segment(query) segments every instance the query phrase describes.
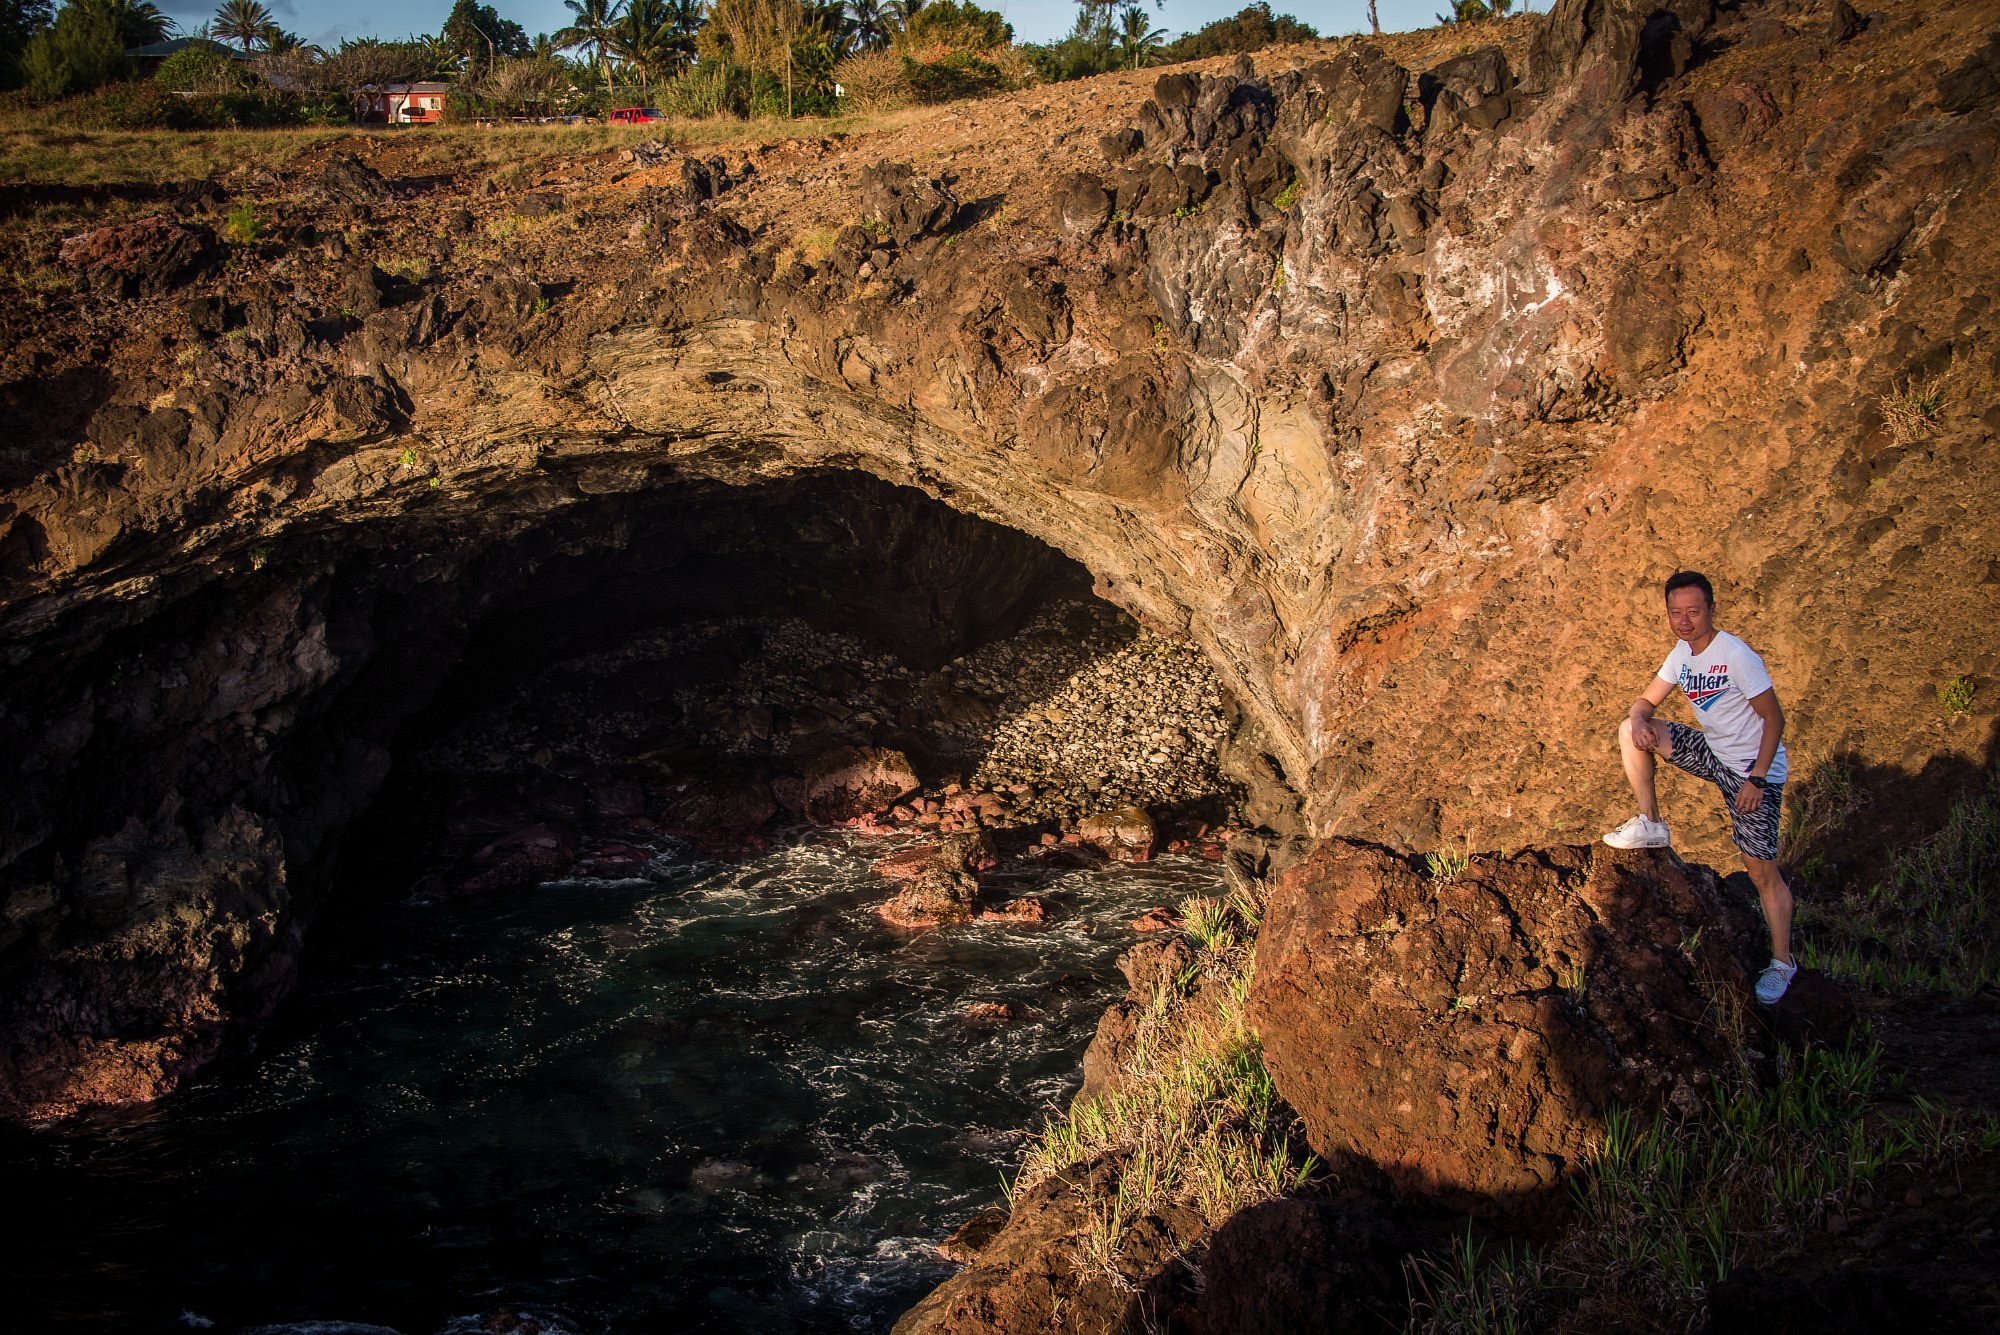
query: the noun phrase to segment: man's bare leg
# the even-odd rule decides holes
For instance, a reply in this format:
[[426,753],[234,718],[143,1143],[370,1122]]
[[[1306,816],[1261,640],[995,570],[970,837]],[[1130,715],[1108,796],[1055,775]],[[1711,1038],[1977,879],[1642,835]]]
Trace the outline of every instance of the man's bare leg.
[[[1639,746],[1632,736],[1632,724],[1629,718],[1620,723],[1619,737],[1625,774],[1638,804],[1640,813],[1650,820],[1659,821],[1655,779],[1656,763],[1652,750]],[[1668,741],[1664,724],[1655,724],[1655,737],[1661,741]]]
[[1744,854],[1741,858],[1758,892],[1761,907],[1770,932],[1772,958],[1791,964],[1795,962],[1791,953],[1790,932],[1793,913],[1793,897],[1776,861],[1756,858]]

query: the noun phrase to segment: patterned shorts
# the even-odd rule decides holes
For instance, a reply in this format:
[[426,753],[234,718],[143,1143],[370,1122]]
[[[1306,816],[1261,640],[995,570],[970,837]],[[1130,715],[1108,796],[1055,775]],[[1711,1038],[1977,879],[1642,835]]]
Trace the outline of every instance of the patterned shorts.
[[1715,783],[1723,794],[1734,825],[1734,842],[1745,855],[1764,860],[1776,860],[1779,827],[1783,796],[1783,783],[1772,783],[1767,786],[1762,804],[1755,812],[1746,815],[1737,811],[1734,804],[1737,793],[1747,780],[1723,764],[1714,754],[1699,729],[1670,720],[1666,725],[1672,738],[1671,764],[1697,777]]

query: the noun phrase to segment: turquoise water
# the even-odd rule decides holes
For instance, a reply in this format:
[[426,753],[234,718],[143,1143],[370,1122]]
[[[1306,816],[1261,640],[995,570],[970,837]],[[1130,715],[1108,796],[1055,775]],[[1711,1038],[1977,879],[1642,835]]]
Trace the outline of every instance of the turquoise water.
[[[673,1330],[784,1332],[882,1330],[949,1272],[932,1244],[979,1208],[996,1202],[1027,1128],[1070,1095],[1096,1017],[1123,989],[1112,961],[1136,939],[1125,925],[1145,907],[1216,889],[1217,868],[1194,858],[1054,874],[1031,888],[1066,910],[1047,928],[966,927],[914,936],[886,929],[872,911],[891,888],[866,870],[885,844],[820,834],[734,866],[659,857],[631,881],[568,881],[459,904],[397,906],[309,957],[306,980],[255,1054],[212,1072],[158,1108],[7,1140],[4,1155],[16,1222],[30,1221],[33,1238],[9,1249],[11,1305],[34,1329],[326,1331],[361,1322],[405,1333],[516,1328],[525,1316],[546,1332]],[[995,1028],[966,1023],[963,1008],[977,1001],[1011,1002],[1023,1018]]]

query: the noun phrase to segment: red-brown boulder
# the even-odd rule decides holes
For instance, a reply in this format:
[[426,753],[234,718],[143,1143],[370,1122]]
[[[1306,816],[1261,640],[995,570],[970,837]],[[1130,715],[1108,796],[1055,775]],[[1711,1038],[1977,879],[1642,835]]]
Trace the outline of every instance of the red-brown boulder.
[[1157,830],[1149,814],[1142,807],[1128,806],[1114,810],[1087,815],[1078,824],[1077,833],[1083,842],[1099,849],[1113,860],[1143,862],[1151,859],[1157,839]]
[[854,821],[886,809],[918,788],[920,783],[907,757],[897,750],[871,747],[840,747],[823,754],[810,765],[805,775],[805,806],[807,819],[816,825],[829,826]]
[[1480,857],[1458,874],[1431,877],[1388,849],[1331,840],[1276,880],[1258,947],[1250,1008],[1280,1093],[1303,1117],[1313,1149],[1331,1162],[1371,1161],[1405,1191],[1475,1213],[1530,1225],[1560,1209],[1565,1183],[1599,1141],[1607,1107],[1693,1106],[1712,1077],[1737,1061],[1763,929],[1753,907],[1726,893],[1714,873],[1665,851],[1621,853],[1591,847],[1522,852],[1504,860]]
[[59,254],[62,264],[76,272],[92,288],[125,297],[156,294],[170,290],[187,280],[210,260],[211,250],[204,232],[189,228],[162,215],[129,222],[110,224],[68,237],[61,244]]

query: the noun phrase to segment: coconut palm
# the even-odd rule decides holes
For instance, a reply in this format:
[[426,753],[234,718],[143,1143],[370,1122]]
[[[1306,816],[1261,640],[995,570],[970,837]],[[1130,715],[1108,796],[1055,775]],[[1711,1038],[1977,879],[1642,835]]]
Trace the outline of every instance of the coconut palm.
[[1166,34],[1164,29],[1151,28],[1149,16],[1143,8],[1132,4],[1122,11],[1117,40],[1120,64],[1136,70],[1149,61],[1162,45]]
[[650,96],[650,78],[672,68],[679,59],[677,17],[667,0],[628,0],[625,10],[612,27],[609,41],[610,49],[621,61],[637,68],[640,72],[643,90]]
[[237,42],[246,53],[254,46],[268,42],[270,32],[277,27],[273,12],[257,0],[222,0],[210,22],[210,32],[217,39]]
[[889,46],[892,21],[886,9],[876,0],[847,0],[853,34],[853,43],[856,49],[867,51],[882,50]]
[[587,47],[593,51],[605,80],[608,97],[612,90],[609,53],[614,45],[614,33],[625,7],[625,0],[565,0],[565,5],[575,16],[574,22],[556,34],[556,43],[564,49]]

